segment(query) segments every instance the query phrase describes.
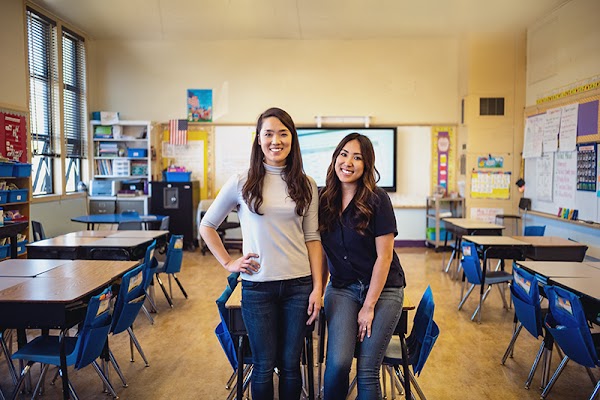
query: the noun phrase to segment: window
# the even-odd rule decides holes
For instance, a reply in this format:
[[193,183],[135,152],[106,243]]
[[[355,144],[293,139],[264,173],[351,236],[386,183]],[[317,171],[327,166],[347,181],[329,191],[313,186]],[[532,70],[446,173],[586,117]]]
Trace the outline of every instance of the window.
[[493,115],[496,116],[504,116],[504,98],[480,98],[480,115],[483,116]]
[[[86,82],[85,43],[84,38],[63,27],[59,21],[52,20],[36,10],[27,7],[27,16],[30,105],[30,127],[32,147],[32,159],[33,195],[56,195],[75,192],[82,176],[86,154],[86,116],[87,112],[86,97]],[[63,56],[59,64],[59,54]]]

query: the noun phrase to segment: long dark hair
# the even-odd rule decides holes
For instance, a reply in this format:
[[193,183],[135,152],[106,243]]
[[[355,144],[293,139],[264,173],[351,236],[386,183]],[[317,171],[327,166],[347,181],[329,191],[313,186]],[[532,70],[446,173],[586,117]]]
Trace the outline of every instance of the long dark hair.
[[286,164],[282,176],[287,185],[287,191],[289,196],[296,204],[295,210],[297,215],[301,216],[308,208],[312,200],[312,192],[310,182],[303,169],[302,161],[296,128],[291,116],[285,111],[279,108],[269,108],[258,117],[255,138],[253,142],[250,160],[250,166],[247,180],[242,189],[242,196],[251,211],[263,216],[259,210],[263,202],[263,189],[264,177],[266,172],[263,162],[264,156],[259,142],[260,134],[264,120],[270,117],[274,117],[280,120],[283,125],[289,130],[292,136],[291,150],[286,159]]
[[372,143],[369,138],[364,135],[357,133],[351,133],[344,137],[340,142],[332,155],[332,159],[327,171],[326,181],[326,185],[320,194],[319,201],[319,231],[324,232],[329,231],[341,217],[342,213],[342,199],[341,182],[337,176],[335,168],[336,160],[342,150],[347,143],[353,140],[357,140],[360,146],[364,168],[363,174],[357,182],[357,189],[353,199],[355,207],[355,212],[351,217],[355,223],[355,228],[359,233],[364,234],[373,215],[373,210],[374,202],[378,198],[375,192],[377,187],[376,184],[379,179],[379,173],[375,167],[375,155]]

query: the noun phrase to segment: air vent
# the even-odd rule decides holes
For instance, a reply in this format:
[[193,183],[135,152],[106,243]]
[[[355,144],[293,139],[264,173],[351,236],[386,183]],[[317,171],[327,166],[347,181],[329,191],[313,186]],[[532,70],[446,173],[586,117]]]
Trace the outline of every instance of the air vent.
[[480,98],[480,111],[479,115],[484,116],[488,115],[500,116],[504,115],[504,106],[505,98]]

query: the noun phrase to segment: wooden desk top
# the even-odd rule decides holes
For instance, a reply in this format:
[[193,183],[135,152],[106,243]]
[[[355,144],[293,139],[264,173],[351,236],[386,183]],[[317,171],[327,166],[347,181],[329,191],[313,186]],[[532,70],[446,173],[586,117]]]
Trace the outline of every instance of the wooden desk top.
[[55,268],[67,262],[67,260],[37,259],[8,259],[0,262],[0,277],[34,277],[40,274]]
[[501,225],[494,224],[473,219],[463,218],[443,218],[443,221],[464,229],[493,229],[495,230],[500,229],[504,229],[505,227]]
[[584,264],[585,263],[592,266],[592,267],[600,269],[600,262],[585,262],[584,260]]
[[43,240],[27,244],[27,247],[78,247],[84,245],[88,245],[102,238],[96,237],[63,236],[65,235]]
[[137,246],[148,242],[152,240],[152,238],[136,237],[114,237],[110,237],[102,238],[97,238],[87,243],[83,243],[79,246],[86,247],[117,247],[121,248]]
[[[241,283],[238,284],[227,301],[225,306],[230,309],[234,309],[241,308],[242,292]],[[413,310],[416,308],[414,304],[405,293],[403,306],[403,310]]]
[[548,236],[513,236],[514,239],[522,241],[530,244],[537,247],[587,247],[585,244],[566,239],[560,237]]
[[591,279],[589,278],[584,278],[578,277],[574,278],[570,277],[562,277],[552,278],[551,280],[559,285],[572,290],[588,296],[595,299],[600,299],[600,275],[596,278]]
[[117,232],[118,231],[110,230],[88,230],[84,231],[79,231],[68,233],[60,236],[71,237],[94,237],[101,238],[110,236]]
[[517,264],[532,272],[542,276],[547,277],[552,279],[558,277],[577,277],[586,278],[600,277],[600,269],[596,268],[585,263],[565,261],[517,261]]
[[12,287],[18,285],[34,278],[30,277],[1,277],[0,280],[0,292]]
[[153,239],[169,234],[169,231],[151,230],[124,230],[120,231],[112,231],[112,234],[106,237],[115,238],[140,238]]
[[530,246],[530,244],[514,238],[507,236],[464,236],[461,238],[465,241],[469,241],[478,245],[487,246]]
[[[79,300],[96,290],[107,286],[116,279],[139,264],[138,262],[126,261],[106,261],[74,260],[53,269],[34,278],[19,278],[25,281],[0,291],[0,302],[41,303],[61,303],[68,304]],[[20,279],[18,278],[1,278],[0,282],[6,279]]]

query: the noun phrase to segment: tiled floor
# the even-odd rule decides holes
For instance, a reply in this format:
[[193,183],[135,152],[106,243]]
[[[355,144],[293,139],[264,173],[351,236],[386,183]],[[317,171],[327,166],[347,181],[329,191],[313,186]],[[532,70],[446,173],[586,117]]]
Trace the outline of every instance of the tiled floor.
[[[500,297],[495,289],[485,305],[482,324],[473,323],[469,319],[477,303],[475,294],[460,312],[456,309],[460,294],[460,284],[441,271],[441,254],[425,249],[397,249],[407,276],[407,294],[416,305],[427,285],[431,285],[436,305],[435,318],[441,332],[422,373],[417,379],[428,399],[503,399],[538,399],[540,393],[535,385],[529,390],[524,389],[523,385],[540,342],[524,332],[518,340],[513,359],[509,359],[505,366],[500,366],[500,360],[511,336],[513,313],[503,309]],[[121,399],[143,400],[152,399],[226,399],[225,383],[232,371],[214,334],[214,329],[219,320],[215,300],[223,290],[227,273],[210,254],[203,256],[197,252],[185,252],[184,265],[180,278],[190,297],[186,301],[174,284],[175,308],[169,308],[160,290],[155,293],[160,309],[152,326],[141,313],[136,323],[135,331],[151,364],[146,369],[138,354],[134,363],[129,362],[129,341],[126,333],[110,338],[110,344],[129,382],[129,388],[118,387],[118,377],[113,373],[111,377]],[[587,399],[593,388],[584,368],[573,363],[568,366],[548,399]],[[99,378],[90,367],[71,373],[73,383],[81,399],[104,399]],[[0,384],[5,395],[10,393],[12,387],[4,360],[0,360]],[[47,384],[44,399],[60,399],[59,387]],[[556,354],[552,363],[554,369],[559,361]],[[539,386],[539,372],[534,383]],[[34,376],[40,370],[36,366]]]

